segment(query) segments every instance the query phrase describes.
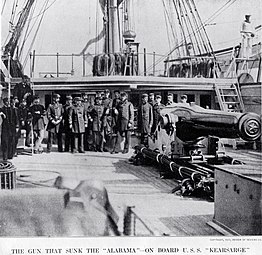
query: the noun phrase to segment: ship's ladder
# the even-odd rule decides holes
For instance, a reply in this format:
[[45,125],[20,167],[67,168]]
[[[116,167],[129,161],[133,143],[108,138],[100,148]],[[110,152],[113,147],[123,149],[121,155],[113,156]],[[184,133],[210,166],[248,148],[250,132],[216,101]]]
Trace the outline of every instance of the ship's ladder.
[[243,101],[241,96],[239,87],[238,83],[234,84],[235,83],[229,84],[231,83],[227,84],[215,84],[215,89],[219,105],[221,110],[229,112],[243,112],[245,111]]
[[132,52],[133,53],[129,53],[126,58],[125,63],[124,72],[124,76],[128,75],[127,74],[127,70],[129,71],[129,75],[131,76],[137,74],[138,70],[138,67],[137,66],[134,58],[135,54]]

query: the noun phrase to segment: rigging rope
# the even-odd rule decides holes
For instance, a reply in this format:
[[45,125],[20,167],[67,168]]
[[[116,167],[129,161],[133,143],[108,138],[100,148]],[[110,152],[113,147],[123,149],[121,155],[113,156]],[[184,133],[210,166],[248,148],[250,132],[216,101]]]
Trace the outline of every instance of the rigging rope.
[[[231,6],[237,0],[228,0],[225,4],[212,14],[208,19],[203,22],[203,26],[204,26],[208,23],[212,21],[217,17],[223,12]],[[165,54],[162,58],[160,58],[156,61],[155,65],[158,65],[160,63],[169,56],[178,48],[182,46],[184,42],[182,39],[179,43],[180,44],[175,45],[173,49]],[[202,27],[201,26],[197,28],[195,32],[197,33]],[[148,67],[147,70],[150,70],[152,67],[152,65]]]
[[[169,34],[167,21],[168,17],[167,16],[169,15],[166,14],[166,10],[164,2],[164,0],[162,0],[162,2],[164,6],[164,15],[166,28],[167,32],[167,36],[168,40],[169,48],[171,51],[171,45],[170,38]],[[172,28],[171,31],[173,34]]]
[[[27,62],[32,48],[36,38],[38,32],[44,16],[45,12],[44,13],[43,11],[42,16],[40,20],[34,36],[32,41],[29,47],[28,53],[27,54],[23,63],[23,66],[24,68]],[[49,0],[46,0],[44,5],[46,9],[47,3],[48,5]]]
[[[31,19],[29,19],[27,25],[26,31],[25,31],[23,40],[22,45],[20,48],[20,53],[18,57],[19,61],[21,58],[22,54],[25,43],[29,35],[31,31],[30,29],[29,34],[28,32],[31,21]],[[31,16],[33,16],[34,10],[35,12],[36,4],[34,1],[34,6],[32,7],[32,11],[30,15]],[[28,34],[28,36],[26,35]],[[34,24],[33,25],[34,27]]]
[[[31,19],[34,19],[40,16],[41,15],[45,12],[58,0],[54,0],[48,7],[45,8],[43,11],[39,13],[37,16],[32,17]],[[30,20],[30,19],[29,19]]]
[[[191,37],[189,28],[187,22],[187,16],[186,11],[185,9],[185,14],[182,8],[181,2],[179,0],[178,4],[180,9],[181,16],[181,20],[182,18],[184,19],[185,27],[187,30],[188,36],[190,41],[192,45],[193,46],[193,42],[192,37]],[[188,46],[186,43],[186,47],[187,49],[188,55],[190,55],[189,48],[188,50]],[[194,54],[195,56],[195,48],[193,47]]]
[[7,0],[5,0],[2,7],[1,15],[2,15],[5,7],[6,1]]
[[[186,9],[186,5],[185,5],[184,1],[182,1],[184,8],[186,12],[186,17],[188,18],[189,24],[193,34],[198,50],[201,55],[201,50],[199,44],[198,37],[197,39],[197,34],[195,33],[193,25],[189,16]],[[194,48],[194,54],[196,54],[195,51],[194,47],[193,50]],[[190,33],[188,29],[188,32],[190,35],[191,31]],[[192,43],[193,45],[193,42]]]
[[[173,22],[171,21],[171,17],[169,16],[167,8],[165,4],[164,0],[162,0],[162,1],[164,8],[164,12],[166,27],[168,27],[167,24],[167,19],[168,19],[170,26],[173,37],[175,42],[177,42],[177,36],[176,31],[173,26]],[[168,34],[169,46],[170,50],[171,48],[171,44],[170,39]],[[178,53],[180,57],[180,50]],[[169,35],[168,31],[167,32]]]

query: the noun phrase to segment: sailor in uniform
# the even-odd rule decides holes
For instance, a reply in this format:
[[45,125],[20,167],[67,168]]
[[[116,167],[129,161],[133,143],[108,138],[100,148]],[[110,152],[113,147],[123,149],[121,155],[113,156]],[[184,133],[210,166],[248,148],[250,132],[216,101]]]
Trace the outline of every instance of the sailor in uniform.
[[58,94],[54,94],[53,97],[53,103],[49,105],[48,109],[47,110],[48,125],[47,126],[48,136],[47,149],[47,153],[51,152],[53,140],[55,135],[57,139],[58,151],[61,152],[63,151],[62,144],[62,127],[63,113],[63,109],[64,111],[62,104],[58,103],[60,102],[60,95]]
[[74,139],[74,146],[73,153],[85,153],[84,150],[84,139],[85,127],[87,127],[87,117],[83,106],[80,97],[75,97],[74,99],[74,103],[70,109],[69,112],[69,124],[70,128],[72,131]]
[[161,103],[161,99],[162,99],[161,95],[156,95],[156,98],[155,103],[153,107],[153,125],[151,131],[151,133],[154,133],[156,130],[158,124],[160,120],[161,115],[160,114],[161,110],[164,109],[165,106]]
[[95,145],[94,150],[96,151],[103,152],[104,138],[104,130],[105,124],[104,126],[105,119],[104,110],[104,106],[102,103],[102,98],[100,97],[96,97],[95,102],[95,104],[92,109],[90,113],[93,123],[93,130],[92,128],[93,134],[93,140]]
[[63,126],[63,130],[65,134],[65,152],[69,152],[71,150],[72,153],[73,151],[74,145],[74,141],[72,131],[70,128],[69,119],[69,114],[70,110],[72,107],[72,96],[68,95],[70,96],[66,96],[66,102],[64,106],[63,107],[63,122],[64,120]]
[[121,137],[124,138],[124,148],[122,152],[123,153],[128,153],[129,151],[131,136],[131,132],[134,128],[134,108],[132,103],[128,101],[128,97],[126,92],[121,92],[120,97],[121,95],[121,103],[119,106],[119,111],[118,124],[119,132]]
[[251,57],[252,53],[252,37],[254,37],[254,35],[250,19],[250,17],[251,15],[246,14],[248,15],[245,15],[245,19],[242,23],[240,32],[242,37],[241,54],[242,52],[241,57],[243,58],[247,58]]
[[142,104],[139,109],[138,116],[138,126],[140,130],[141,134],[141,144],[148,146],[148,136],[150,135],[152,126],[153,126],[153,110],[151,104],[148,103],[148,94],[143,94],[142,97]]

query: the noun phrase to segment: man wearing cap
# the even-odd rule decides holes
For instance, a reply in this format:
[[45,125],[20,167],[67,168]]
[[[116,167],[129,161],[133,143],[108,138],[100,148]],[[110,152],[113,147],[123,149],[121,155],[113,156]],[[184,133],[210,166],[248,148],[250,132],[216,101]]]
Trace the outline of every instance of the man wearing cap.
[[110,136],[112,129],[111,131],[112,121],[112,110],[111,112],[112,106],[112,101],[113,101],[110,97],[110,92],[107,88],[106,90],[105,88],[104,95],[102,103],[104,107],[104,112],[105,120],[103,124],[104,124],[103,130],[104,134],[104,137],[107,142],[109,142]]
[[19,127],[14,134],[15,136],[13,149],[13,153],[11,153],[15,156],[17,156],[17,151],[16,151],[19,139],[21,135],[20,125],[18,111],[19,102],[17,97],[11,96],[10,99],[10,107],[12,108],[15,113],[16,118],[18,118],[18,127]]
[[48,121],[49,121],[47,126],[48,136],[47,149],[47,153],[51,153],[52,145],[54,138],[55,135],[57,139],[58,148],[58,152],[62,152],[63,151],[62,144],[62,128],[63,112],[63,108],[62,104],[58,103],[60,102],[60,95],[58,94],[54,94],[53,96],[53,100],[52,104],[50,104],[47,110],[47,117]]
[[119,126],[117,125],[118,121],[119,113],[119,107],[121,103],[120,95],[120,91],[119,90],[115,90],[114,93],[114,98],[112,104],[112,136],[111,140],[112,148],[111,154],[118,153],[118,147],[117,149],[118,143],[118,134]]
[[167,98],[167,102],[166,106],[168,107],[172,107],[176,104],[173,102],[173,94],[171,93],[169,93]]
[[155,97],[154,93],[149,93],[148,103],[153,107],[153,106],[155,103]]
[[26,75],[24,75],[22,79],[22,82],[16,85],[15,86],[13,92],[14,97],[17,97],[20,103],[22,100],[23,99],[28,99],[29,96],[32,95],[32,90],[30,86],[30,80],[28,76]]
[[66,102],[64,106],[63,107],[63,130],[65,134],[65,152],[69,152],[71,150],[72,153],[73,151],[74,145],[74,141],[72,131],[70,128],[69,119],[69,113],[72,106],[72,96],[68,95],[70,96],[66,96]]
[[44,106],[40,104],[40,100],[39,96],[34,96],[32,105],[29,109],[28,116],[29,114],[29,120],[32,124],[32,129],[34,133],[34,153],[38,154],[43,152],[42,143],[43,137],[44,139],[45,126],[44,117],[46,113],[45,110]]
[[18,114],[20,126],[20,130],[21,129],[26,131],[26,138],[25,145],[29,147],[30,147],[29,137],[30,133],[30,124],[28,120],[28,113],[29,109],[27,105],[27,103],[25,99],[23,99],[18,108]]
[[[87,120],[90,113],[91,104],[87,94],[86,92],[83,96],[83,103],[82,103],[84,107],[85,112],[87,115]],[[88,142],[90,134],[90,129],[89,131],[88,124],[86,128],[85,127],[84,140],[84,150],[87,151],[89,150],[89,146]]]
[[4,106],[0,109],[0,117],[1,115],[3,121],[2,124],[1,142],[3,155],[3,160],[12,159],[14,155],[15,151],[15,138],[19,128],[19,121],[17,113],[14,108],[10,106],[10,103],[8,98],[4,98],[3,101]]
[[161,115],[160,113],[163,108],[164,110],[164,106],[161,102],[161,98],[162,99],[161,95],[156,95],[156,98],[155,103],[153,107],[153,125],[151,131],[151,133],[154,133],[156,130],[158,124],[160,120]]
[[96,97],[95,100],[95,104],[92,109],[90,113],[93,122],[93,126],[92,130],[93,132],[94,150],[95,151],[103,152],[104,150],[103,145],[104,147],[104,127],[105,117],[104,113],[105,113],[104,109],[104,105],[102,103],[102,98],[100,97]]
[[247,14],[246,16],[245,14],[245,19],[242,24],[241,26],[241,30],[240,32],[242,37],[241,52],[242,53],[241,56],[243,58],[249,58],[252,54],[252,37],[254,37],[254,35],[251,23],[250,18],[251,15]]
[[70,128],[72,131],[74,139],[74,146],[73,153],[77,153],[77,152],[81,153],[85,153],[84,150],[84,137],[85,127],[87,127],[87,119],[85,111],[81,101],[81,97],[75,97],[74,99],[74,103],[70,109],[69,112],[69,122]]
[[141,135],[141,144],[143,144],[146,146],[148,146],[148,137],[151,132],[151,130],[153,123],[153,112],[151,104],[148,103],[148,94],[142,94],[142,103],[139,109],[138,114],[138,128],[140,129]]
[[126,92],[121,92],[120,97],[121,95],[121,103],[119,106],[118,126],[120,135],[124,138],[124,148],[122,153],[128,153],[129,151],[131,136],[131,132],[134,128],[134,108],[132,103],[128,101],[128,97]]

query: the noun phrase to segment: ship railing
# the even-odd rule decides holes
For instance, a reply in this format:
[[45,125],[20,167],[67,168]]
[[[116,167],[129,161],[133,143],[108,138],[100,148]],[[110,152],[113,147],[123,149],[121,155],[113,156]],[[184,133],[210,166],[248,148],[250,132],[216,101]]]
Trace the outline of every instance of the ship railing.
[[[30,77],[35,78],[37,75],[42,78],[52,78],[74,76],[78,76],[83,77],[88,76],[92,76],[92,67],[94,54],[78,54],[74,53],[68,54],[57,53],[47,54],[37,54],[34,52],[30,54],[30,64],[29,68],[30,73]],[[165,68],[164,63],[159,61],[166,55],[154,53],[156,52],[140,52],[135,54],[137,54],[139,63],[141,63],[141,68],[138,70],[137,75],[142,76],[165,76]]]

